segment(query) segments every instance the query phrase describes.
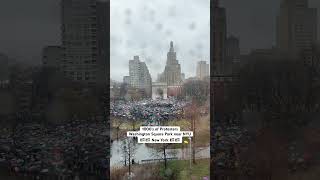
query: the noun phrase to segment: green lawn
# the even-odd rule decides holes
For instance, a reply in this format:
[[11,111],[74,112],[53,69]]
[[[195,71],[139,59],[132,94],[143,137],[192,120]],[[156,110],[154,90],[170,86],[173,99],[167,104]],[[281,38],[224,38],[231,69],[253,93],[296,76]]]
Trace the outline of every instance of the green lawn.
[[[190,175],[189,166],[190,161],[188,160],[177,160],[173,161],[169,161],[168,164],[168,168],[172,169],[175,172],[177,172],[177,180],[185,180],[190,179]],[[192,164],[191,173],[191,177],[193,177],[195,179],[200,179],[206,176],[209,177],[210,173],[209,168],[210,170],[210,163],[209,159],[201,159],[203,160],[198,160],[197,159],[196,164]]]
[[190,129],[191,125],[190,127],[190,120],[187,120],[184,119],[180,120],[173,120],[169,121],[167,125],[170,126],[180,126],[180,130],[182,131],[186,131]]
[[[190,129],[190,121],[183,119],[181,120],[179,120],[169,121],[167,125],[170,126],[180,126],[180,130],[183,131],[189,131]],[[173,145],[168,148],[172,148],[175,149],[178,148],[182,148],[186,146],[186,145],[182,143],[178,143],[176,144],[171,144]],[[183,142],[185,140],[189,141],[188,138],[183,138]]]
[[[201,119],[200,123],[199,120],[196,127],[196,147],[204,147],[209,145],[210,143],[210,129],[209,119]],[[188,120],[183,119],[181,120],[169,121],[167,125],[170,126],[180,126],[180,130],[183,131],[190,131],[190,126],[191,128],[190,121]],[[186,146],[186,144],[180,143],[178,144],[174,144],[169,148],[181,148],[184,146]],[[189,141],[188,138],[184,138],[183,141],[185,140]],[[187,145],[188,147],[188,144]]]
[[[120,127],[120,129],[125,130],[132,130],[132,123],[130,122],[127,122],[123,123]],[[138,130],[141,128],[139,127],[143,125],[143,122],[139,121],[138,120],[135,124],[135,129]]]

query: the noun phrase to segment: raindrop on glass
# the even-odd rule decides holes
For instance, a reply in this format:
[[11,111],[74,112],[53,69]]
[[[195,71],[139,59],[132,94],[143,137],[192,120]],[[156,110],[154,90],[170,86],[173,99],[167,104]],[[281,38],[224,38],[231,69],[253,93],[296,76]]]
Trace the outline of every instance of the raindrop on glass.
[[169,6],[169,10],[168,15],[173,17],[176,16],[176,7],[175,6],[171,6],[170,8]]
[[133,44],[132,41],[128,40],[126,41],[127,47],[132,47]]
[[196,46],[198,50],[201,50],[203,47],[203,45],[199,43],[196,45]]
[[189,50],[189,54],[192,56],[195,56],[195,52],[193,50]]
[[153,16],[155,15],[155,11],[154,10],[150,10],[150,15]]
[[161,23],[157,23],[159,24],[156,24],[156,29],[158,30],[162,30],[163,26]]
[[125,21],[125,24],[130,25],[131,23],[131,21],[128,17]]
[[130,16],[132,12],[131,11],[128,7],[125,11],[125,14],[128,16]]
[[171,30],[167,30],[166,33],[167,36],[171,36],[172,35],[172,31]]
[[152,59],[148,57],[147,59],[146,57],[146,62],[148,63],[152,63]]
[[144,42],[143,42],[140,47],[143,49],[147,47],[147,44]]
[[191,30],[195,30],[196,29],[196,25],[193,21],[189,26],[190,31]]

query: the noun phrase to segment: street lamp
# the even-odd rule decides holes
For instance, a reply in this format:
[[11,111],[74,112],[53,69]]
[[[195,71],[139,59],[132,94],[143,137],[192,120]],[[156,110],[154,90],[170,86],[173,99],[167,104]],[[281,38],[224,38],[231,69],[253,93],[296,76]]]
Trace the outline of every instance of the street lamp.
[[189,145],[190,159],[189,168],[190,172],[189,170],[190,176],[191,179],[191,171],[192,157],[192,153],[191,148],[192,150],[191,145],[191,136],[189,136],[189,143],[190,141]]

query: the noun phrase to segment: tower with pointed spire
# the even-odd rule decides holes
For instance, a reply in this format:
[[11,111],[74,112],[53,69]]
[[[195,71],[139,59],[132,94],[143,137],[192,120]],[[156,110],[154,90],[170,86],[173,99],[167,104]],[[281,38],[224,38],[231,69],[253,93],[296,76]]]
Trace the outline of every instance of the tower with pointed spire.
[[170,43],[170,48],[168,53],[167,54],[167,59],[165,69],[163,73],[159,76],[159,81],[162,82],[166,82],[168,86],[175,85],[180,85],[182,82],[181,67],[178,61],[176,56],[176,52],[174,50],[173,40]]

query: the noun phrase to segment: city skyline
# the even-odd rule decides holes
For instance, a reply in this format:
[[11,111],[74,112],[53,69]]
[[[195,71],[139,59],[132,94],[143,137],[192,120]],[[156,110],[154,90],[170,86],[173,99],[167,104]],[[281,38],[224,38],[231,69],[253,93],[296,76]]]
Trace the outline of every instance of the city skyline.
[[[0,39],[0,53],[7,55],[11,59],[30,64],[41,64],[41,51],[44,46],[51,46],[60,45],[61,34],[60,27],[60,0],[31,0],[27,1],[13,0],[6,0],[1,1],[0,12],[0,21],[6,25],[1,28]],[[280,0],[259,1],[249,0],[236,1],[232,0],[220,0],[220,5],[228,9],[227,14],[228,33],[240,38],[241,53],[246,52],[253,48],[269,48],[275,44],[275,19],[280,7]],[[309,0],[310,7],[320,8],[320,1],[316,0]],[[320,13],[318,13],[318,40],[320,36]],[[205,1],[202,0],[198,3],[206,5]],[[133,52],[128,58],[137,54]],[[175,39],[171,39],[179,44]],[[14,12],[10,9],[16,9]],[[167,50],[164,47],[163,52]],[[112,6],[113,1],[110,2]],[[208,14],[209,17],[209,9]]]
[[[128,75],[128,60],[134,56],[139,56],[141,61],[145,62],[149,69],[153,81],[157,79],[158,74],[162,73],[166,63],[166,57],[168,50],[168,45],[172,40],[175,45],[175,49],[177,53],[177,58],[181,65],[181,71],[188,77],[196,76],[196,70],[195,68],[197,61],[204,60],[209,62],[210,54],[209,50],[210,44],[210,19],[209,0],[201,0],[196,2],[189,0],[179,0],[176,2],[159,0],[147,1],[138,0],[132,1],[120,0],[118,1],[111,1],[111,8],[110,18],[111,28],[110,32],[111,44],[111,56],[110,68],[111,80],[122,81],[123,77]],[[176,4],[183,4],[183,7]]]
[[[276,18],[280,11],[280,6],[281,0],[271,0],[265,1],[245,0],[239,1],[229,0],[220,0],[219,2],[221,7],[226,8],[227,26],[227,35],[233,35],[240,39],[240,49],[242,54],[248,53],[254,49],[267,49],[276,46]],[[318,36],[317,40],[319,41],[320,37],[320,12],[319,14],[320,0],[308,0],[310,8],[317,8],[318,10],[317,16],[318,18],[317,22],[318,28],[317,32]]]
[[[186,78],[193,78],[197,77],[197,70],[196,66],[200,63],[198,62],[202,62],[209,63],[206,65],[210,65],[210,64],[209,60],[203,60],[199,59],[199,60],[194,61],[195,66],[193,67],[194,72],[191,72],[194,74],[192,74]],[[129,57],[128,62],[127,71],[127,75],[125,75],[119,79],[113,79],[111,74],[111,80],[117,82],[125,82],[125,80],[124,80],[126,77],[130,77],[129,68],[130,70],[130,62],[132,58],[130,59]],[[159,80],[159,75],[161,75],[163,74],[162,70],[160,73],[156,74],[153,75],[156,76],[152,78],[152,82],[158,82]],[[135,55],[132,57],[136,57],[140,58],[139,60],[146,65],[147,69],[148,67],[148,65],[145,60],[141,59],[140,55]],[[186,74],[182,71],[181,74],[183,76]],[[164,65],[164,66],[160,68],[165,69],[166,66]],[[152,74],[152,72],[149,73]]]

